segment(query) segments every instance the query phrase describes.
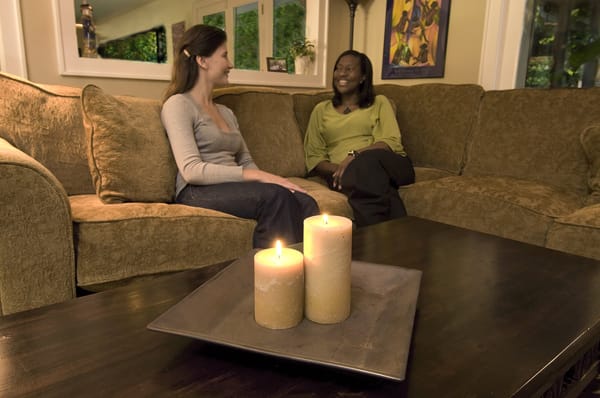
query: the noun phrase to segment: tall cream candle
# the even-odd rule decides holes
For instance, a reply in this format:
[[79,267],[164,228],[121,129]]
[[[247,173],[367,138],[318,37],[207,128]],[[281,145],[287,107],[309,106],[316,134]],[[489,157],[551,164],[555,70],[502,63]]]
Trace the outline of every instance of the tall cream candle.
[[305,275],[305,316],[314,322],[326,324],[341,322],[349,316],[351,304],[351,263],[352,241],[352,223],[350,219],[338,216],[319,215],[310,217],[304,220],[304,253]]
[[293,249],[281,247],[281,242],[277,241],[277,248],[264,249],[256,253],[254,257],[254,312],[256,322],[261,326],[272,329],[286,329],[297,325],[303,319],[304,293],[304,270],[302,253]]

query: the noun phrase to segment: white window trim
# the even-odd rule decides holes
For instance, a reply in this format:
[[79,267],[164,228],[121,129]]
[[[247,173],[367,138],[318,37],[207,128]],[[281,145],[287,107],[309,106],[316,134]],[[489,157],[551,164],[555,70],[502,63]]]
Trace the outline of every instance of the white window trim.
[[27,68],[24,43],[22,29],[22,23],[19,0],[0,0],[0,8],[2,11],[0,14],[0,70],[27,79]]
[[53,0],[54,9],[57,47],[57,56],[59,64],[59,74],[70,76],[88,76],[137,79],[160,80],[170,80],[171,64],[158,64],[146,62],[88,58],[79,57],[76,38],[74,0]]
[[[170,80],[171,64],[155,64],[146,62],[105,59],[80,58],[77,51],[77,41],[75,29],[75,16],[73,0],[53,0],[53,9],[56,22],[56,31],[59,71],[60,75],[75,76],[91,76],[117,78],[157,80]],[[307,29],[307,37],[314,37],[318,53],[316,58],[314,75],[308,76],[272,72],[246,71],[235,69],[231,71],[229,78],[230,83],[235,84],[262,85],[296,87],[326,87],[326,67],[327,53],[326,38],[328,27],[329,0],[307,0],[319,5],[311,8],[317,13],[319,23]],[[197,17],[195,5],[193,16]],[[18,0],[11,0],[14,4],[18,4]]]
[[[312,75],[298,75],[266,71],[266,56],[260,56],[261,71],[234,69],[230,72],[229,79],[230,83],[246,85],[257,85],[324,88],[327,84],[326,77],[327,67],[326,63],[327,57],[327,42],[326,37],[328,29],[329,9],[329,0],[307,0],[312,6],[308,8],[307,20],[319,21],[316,23],[307,23],[306,36],[315,42],[317,53]],[[207,15],[224,10],[227,4],[226,0],[221,0],[207,4],[203,1],[197,1],[193,7],[194,23],[201,23],[203,15]],[[233,14],[226,11],[226,28],[233,26]],[[259,14],[259,18],[267,18],[272,19],[272,11],[263,15]],[[252,1],[235,0],[235,4],[246,4]],[[261,48],[261,54],[268,54],[270,49]],[[265,0],[258,0],[260,10]],[[228,51],[233,54],[232,47]],[[229,39],[230,47],[233,43]]]
[[528,0],[487,0],[486,13],[480,65],[479,82],[486,90],[515,88],[522,75],[522,48],[525,18]]

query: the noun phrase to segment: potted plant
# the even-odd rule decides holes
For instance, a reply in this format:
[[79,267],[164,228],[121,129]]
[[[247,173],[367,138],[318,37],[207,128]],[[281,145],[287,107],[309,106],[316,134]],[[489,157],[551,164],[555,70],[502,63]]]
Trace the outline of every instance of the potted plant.
[[295,74],[309,74],[312,65],[315,59],[315,44],[310,40],[305,38],[293,41],[289,49],[289,53],[294,60]]

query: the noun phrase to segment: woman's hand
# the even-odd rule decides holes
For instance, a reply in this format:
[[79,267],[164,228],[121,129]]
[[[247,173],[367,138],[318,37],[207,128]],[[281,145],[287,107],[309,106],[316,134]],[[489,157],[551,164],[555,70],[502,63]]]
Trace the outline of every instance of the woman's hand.
[[266,183],[270,183],[279,185],[289,190],[293,193],[297,191],[299,192],[306,193],[306,190],[288,180],[288,179],[260,170],[256,169],[243,169],[243,176],[244,180],[255,181]]
[[353,156],[348,155],[339,165],[338,164],[336,169],[332,175],[332,180],[333,188],[340,190],[342,189],[342,183],[341,185],[343,175],[346,169],[350,163],[354,160],[354,156]]

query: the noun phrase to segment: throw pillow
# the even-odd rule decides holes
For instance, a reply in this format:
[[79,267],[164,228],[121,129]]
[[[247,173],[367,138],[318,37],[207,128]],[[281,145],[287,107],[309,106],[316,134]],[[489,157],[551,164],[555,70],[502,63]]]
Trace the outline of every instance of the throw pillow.
[[580,136],[582,146],[589,162],[588,179],[588,185],[591,191],[591,193],[587,201],[587,205],[591,204],[600,203],[600,125],[594,125],[584,129]]
[[82,104],[87,143],[88,163],[97,194],[104,203],[139,202],[169,202],[173,200],[175,188],[176,166],[172,155],[167,136],[160,119],[160,103],[156,100],[125,96],[114,96],[93,85],[87,85],[82,92]]

